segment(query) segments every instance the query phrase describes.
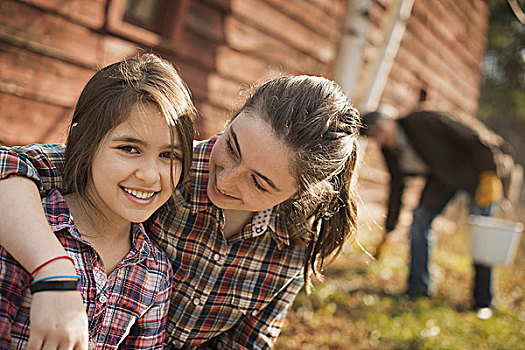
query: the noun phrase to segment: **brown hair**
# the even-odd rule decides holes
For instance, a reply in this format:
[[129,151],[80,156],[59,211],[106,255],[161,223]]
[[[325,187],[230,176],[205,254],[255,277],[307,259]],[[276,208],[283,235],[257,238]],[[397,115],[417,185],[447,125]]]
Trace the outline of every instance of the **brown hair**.
[[88,205],[96,209],[87,189],[92,177],[92,162],[100,144],[107,133],[127,119],[132,108],[139,103],[150,103],[158,107],[170,127],[172,148],[175,131],[181,143],[183,156],[182,163],[182,174],[187,177],[192,161],[194,132],[194,122],[196,111],[191,99],[190,93],[184,82],[173,66],[168,62],[153,54],[144,54],[137,57],[112,64],[101,69],[91,78],[84,88],[77,102],[69,130],[65,155],[66,160],[64,178],[67,189],[84,197]]
[[299,191],[296,198],[282,204],[280,209],[290,228],[300,223],[309,223],[310,235],[304,238],[307,245],[304,275],[308,287],[310,271],[317,276],[325,265],[325,260],[329,255],[337,256],[347,238],[355,234],[357,209],[351,186],[357,158],[357,140],[359,120],[359,112],[353,107],[337,84],[325,78],[310,76],[294,76],[278,78],[263,84],[245,103],[243,110],[266,121],[271,127],[277,138],[281,140],[290,148],[293,159],[292,170],[295,176]]

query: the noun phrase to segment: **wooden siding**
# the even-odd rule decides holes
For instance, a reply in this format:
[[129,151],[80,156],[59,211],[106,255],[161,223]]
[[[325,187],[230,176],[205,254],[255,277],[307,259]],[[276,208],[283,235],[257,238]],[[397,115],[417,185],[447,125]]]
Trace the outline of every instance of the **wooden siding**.
[[140,41],[140,35],[130,35],[113,29],[108,16],[109,0],[2,0],[0,4],[0,91],[2,102],[0,106],[0,144],[22,144],[30,142],[55,142],[64,141],[66,127],[77,98],[86,82],[98,68],[143,51],[153,51],[170,60],[177,66],[192,92],[202,117],[197,121],[200,138],[206,138],[221,130],[225,122],[242,102],[239,91],[276,75],[305,73],[331,76],[341,37],[341,29],[346,13],[346,0],[187,0],[183,16],[182,31],[176,40],[168,38],[153,45]]
[[[487,24],[488,26],[488,6],[485,0],[460,1],[454,0],[415,0],[410,18],[408,20],[406,30],[391,69],[380,103],[393,106],[402,114],[416,108],[420,101],[420,89],[426,90],[426,100],[440,104],[445,108],[453,108],[474,116],[477,110],[480,80],[480,65],[485,51]],[[367,69],[377,57],[385,38],[383,18],[395,1],[376,0],[369,10],[370,28],[368,36],[368,45],[364,48],[361,80],[366,79]],[[354,93],[358,97],[364,93],[364,85]]]

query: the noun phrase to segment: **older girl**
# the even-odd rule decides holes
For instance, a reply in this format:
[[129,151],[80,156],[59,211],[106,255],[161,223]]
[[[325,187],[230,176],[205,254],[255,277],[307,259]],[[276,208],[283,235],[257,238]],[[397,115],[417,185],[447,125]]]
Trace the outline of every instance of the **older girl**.
[[[178,188],[176,195],[147,222],[147,229],[170,258],[174,271],[174,286],[167,327],[167,348],[252,349],[270,349],[274,345],[288,310],[297,294],[311,274],[322,271],[326,260],[341,249],[345,241],[355,230],[356,206],[350,187],[356,160],[356,141],[359,115],[336,84],[324,78],[309,76],[295,76],[275,79],[263,84],[249,99],[224,132],[196,146],[189,181]],[[46,187],[62,185],[61,149],[57,148],[29,154],[29,158],[53,159],[55,165],[42,168],[25,163],[0,175],[4,177],[10,173],[31,177]],[[19,260],[29,267],[35,259],[31,257],[32,246],[16,249],[17,243],[45,230],[40,224],[30,232],[19,227],[9,232],[4,228],[0,229],[0,239],[11,244]],[[33,199],[31,186],[19,182],[8,187],[7,180],[0,181],[1,205],[24,193],[24,198]],[[20,216],[21,202],[9,206],[9,218]],[[51,265],[54,273],[62,272],[66,267]],[[55,313],[57,324],[68,324]]]

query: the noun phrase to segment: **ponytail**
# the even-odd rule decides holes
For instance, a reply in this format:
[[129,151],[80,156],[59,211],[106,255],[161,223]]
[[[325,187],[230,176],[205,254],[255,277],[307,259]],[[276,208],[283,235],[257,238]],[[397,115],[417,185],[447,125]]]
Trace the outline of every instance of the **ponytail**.
[[[357,224],[357,206],[355,198],[352,194],[351,182],[356,167],[357,151],[355,142],[352,151],[343,169],[328,180],[333,190],[332,194],[326,198],[321,198],[310,219],[312,223],[310,228],[314,234],[315,238],[307,242],[307,249],[305,258],[304,275],[307,291],[310,289],[310,272],[317,276],[320,276],[325,266],[335,258],[341,251],[345,242],[350,238],[355,236]],[[330,257],[329,261],[325,260]]]

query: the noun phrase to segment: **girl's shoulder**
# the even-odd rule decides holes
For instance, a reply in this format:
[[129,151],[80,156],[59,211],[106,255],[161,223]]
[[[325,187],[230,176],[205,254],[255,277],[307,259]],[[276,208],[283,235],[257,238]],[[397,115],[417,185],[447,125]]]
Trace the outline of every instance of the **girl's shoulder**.
[[171,267],[168,256],[150,236],[146,231],[142,223],[132,223],[133,243],[138,251],[146,258],[143,262],[149,269],[155,270],[157,275],[171,275]]

